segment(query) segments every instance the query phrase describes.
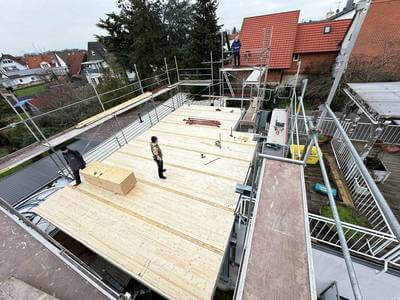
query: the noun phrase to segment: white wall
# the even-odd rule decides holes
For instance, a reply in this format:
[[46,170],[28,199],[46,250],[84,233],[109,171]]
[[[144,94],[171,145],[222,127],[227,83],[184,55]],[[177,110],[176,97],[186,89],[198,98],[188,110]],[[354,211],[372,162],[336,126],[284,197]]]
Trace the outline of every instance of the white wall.
[[[25,70],[28,68],[22,65],[17,62],[7,59],[3,59],[0,63],[0,68],[1,68],[6,72],[11,71],[6,69],[9,68],[13,68],[15,70]],[[12,62],[9,62],[10,61]]]
[[[340,296],[353,300],[354,298],[345,263],[343,258],[325,252],[314,248],[312,249],[313,257],[313,263],[316,281],[316,286],[318,295],[326,289],[333,281],[337,282],[339,292]],[[400,300],[400,277],[395,276],[387,273],[376,275],[380,271],[355,262],[353,263],[358,280],[364,299],[371,300]]]
[[33,83],[41,81],[41,78],[39,76],[35,75],[29,75],[31,76],[27,76],[21,77],[17,79],[12,79],[14,86],[22,85],[33,84]]

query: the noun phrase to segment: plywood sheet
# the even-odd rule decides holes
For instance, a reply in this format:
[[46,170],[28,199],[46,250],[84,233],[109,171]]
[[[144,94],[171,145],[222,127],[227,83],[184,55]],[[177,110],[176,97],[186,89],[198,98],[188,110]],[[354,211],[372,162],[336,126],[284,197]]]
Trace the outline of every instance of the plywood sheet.
[[[232,137],[229,131],[215,127],[202,128],[172,123],[183,115],[218,120],[229,128],[235,124],[241,114],[240,110],[227,110],[216,112],[214,108],[194,106],[184,106],[167,117],[165,122],[161,122],[114,153],[102,162],[107,165],[125,168],[135,173],[137,181],[136,187],[125,195],[118,195],[108,191],[104,191],[84,182],[77,189],[67,188],[53,195],[36,209],[36,212],[102,256],[161,294],[172,299],[211,299],[230,235],[234,219],[234,211],[238,198],[235,189],[237,183],[243,183],[253,154],[255,145],[251,134],[234,132]],[[157,136],[164,155],[167,180],[158,179],[157,164],[153,161],[149,143],[152,135]],[[222,148],[214,145],[221,132]]]
[[132,171],[119,167],[114,167],[97,161],[89,164],[81,173],[87,182],[94,185],[106,190],[120,194],[124,195],[128,193],[134,187],[136,183],[136,179]]

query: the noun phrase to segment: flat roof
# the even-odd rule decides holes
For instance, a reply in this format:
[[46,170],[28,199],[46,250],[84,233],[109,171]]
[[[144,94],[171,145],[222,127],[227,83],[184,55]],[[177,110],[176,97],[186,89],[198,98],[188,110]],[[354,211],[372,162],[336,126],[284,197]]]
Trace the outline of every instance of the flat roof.
[[[231,131],[241,114],[240,109],[185,105],[169,115],[157,124],[105,159],[103,163],[130,169],[134,172],[138,181],[136,187],[123,197],[90,185],[84,182],[77,188],[68,187],[54,194],[34,210],[40,215],[77,240],[136,279],[167,298],[182,299],[212,299],[220,269],[229,240],[235,216],[234,212],[238,199],[235,189],[237,183],[243,183],[257,142],[252,141],[253,134]],[[149,142],[152,135],[157,136],[164,155],[164,164],[167,170],[167,180],[158,179],[156,166],[151,154]],[[188,117],[218,120],[221,124],[220,128],[208,126],[187,125],[185,121]],[[221,139],[221,148],[214,143]]]
[[[387,119],[400,119],[400,82],[376,82],[372,83],[349,83],[348,86],[366,103],[361,103],[360,105],[367,109],[367,113],[378,114],[378,116],[374,116],[375,119],[381,117]],[[371,113],[370,109],[374,110]]]
[[[43,244],[39,241],[39,237],[34,237],[32,234],[33,230],[29,229],[2,207],[0,206],[0,279],[0,285],[11,277],[16,278],[59,299],[79,299],[96,300],[109,299],[87,280],[75,271],[52,252]],[[0,292],[0,299],[3,299],[1,291]],[[55,251],[61,251],[54,247]]]

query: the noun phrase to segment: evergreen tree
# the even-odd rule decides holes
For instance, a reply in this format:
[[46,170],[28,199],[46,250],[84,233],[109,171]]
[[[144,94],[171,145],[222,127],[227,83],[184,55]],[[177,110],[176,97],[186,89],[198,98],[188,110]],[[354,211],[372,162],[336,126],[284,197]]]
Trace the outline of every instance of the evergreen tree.
[[232,34],[236,34],[237,32],[237,30],[235,26],[234,25],[232,32]]
[[107,31],[108,35],[104,36],[96,36],[116,58],[117,62],[126,69],[133,70],[136,63],[141,78],[146,78],[152,75],[153,72],[163,65],[163,58],[165,54],[165,50],[166,42],[163,33],[161,21],[159,17],[160,5],[161,1],[131,0],[118,0],[118,6],[121,10],[119,14],[113,13],[107,14],[107,19],[100,19],[97,26]]
[[218,0],[197,0],[194,6],[194,12],[191,35],[191,60],[194,67],[201,67],[201,62],[210,60],[210,51],[213,51],[213,58],[217,60],[221,59],[221,45],[219,32],[222,26],[218,25],[218,20],[216,12],[218,5]]

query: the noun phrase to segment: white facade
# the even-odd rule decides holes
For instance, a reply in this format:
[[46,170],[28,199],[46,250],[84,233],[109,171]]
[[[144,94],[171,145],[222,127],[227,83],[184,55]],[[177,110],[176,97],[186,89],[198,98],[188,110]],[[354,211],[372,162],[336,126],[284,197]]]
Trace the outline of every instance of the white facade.
[[89,61],[82,63],[82,67],[88,81],[89,82],[94,84],[97,85],[101,82],[101,78],[103,77],[103,70],[109,68],[109,65],[103,60],[96,60],[94,61]]
[[28,69],[27,67],[11,59],[7,58],[3,58],[0,62],[0,67],[3,71],[7,73],[7,72],[19,70],[24,70]]

